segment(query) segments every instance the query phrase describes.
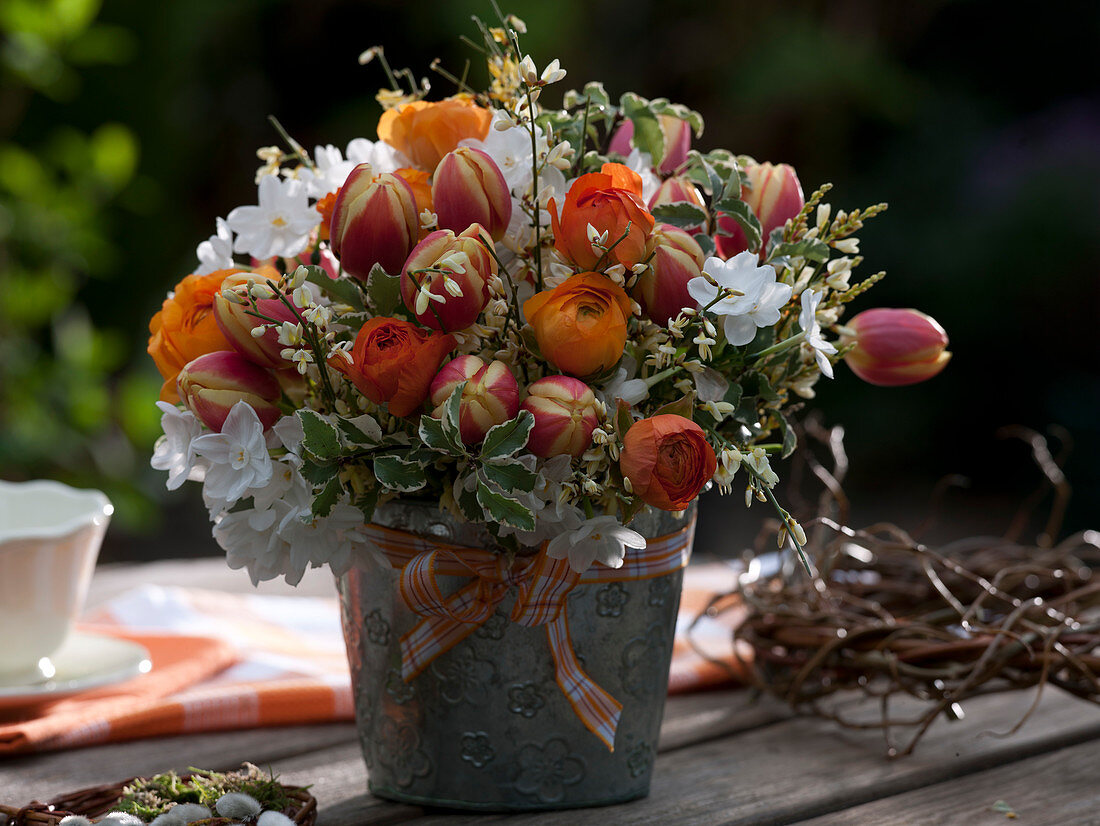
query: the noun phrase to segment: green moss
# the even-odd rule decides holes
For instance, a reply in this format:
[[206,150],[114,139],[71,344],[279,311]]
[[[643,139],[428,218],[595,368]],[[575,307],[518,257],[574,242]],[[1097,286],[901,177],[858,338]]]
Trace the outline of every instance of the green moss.
[[266,773],[253,764],[245,763],[240,769],[224,773],[192,768],[190,778],[182,778],[174,771],[136,780],[124,788],[115,810],[135,815],[147,822],[178,804],[193,803],[204,805],[213,811],[217,800],[230,791],[245,793],[256,799],[263,809],[284,812],[291,808],[292,801],[273,773]]

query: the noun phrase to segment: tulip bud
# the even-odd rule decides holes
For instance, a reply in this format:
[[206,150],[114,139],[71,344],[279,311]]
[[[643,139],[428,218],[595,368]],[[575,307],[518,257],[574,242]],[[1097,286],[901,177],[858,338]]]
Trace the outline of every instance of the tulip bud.
[[374,265],[378,263],[387,273],[396,274],[416,242],[419,230],[419,219],[413,192],[407,181],[389,172],[374,176],[369,164],[359,164],[350,174],[337,196],[331,219],[331,246],[344,271],[361,280],[366,280]]
[[681,309],[688,307],[695,308],[696,302],[688,293],[687,284],[692,278],[701,277],[705,256],[700,246],[688,232],[663,223],[653,234],[655,250],[648,269],[640,275],[631,294],[642,306],[647,316],[660,326],[666,326],[679,315]]
[[510,192],[500,169],[487,153],[472,147],[460,147],[445,156],[435,170],[431,192],[433,208],[440,228],[460,233],[473,224],[481,224],[495,241],[501,241],[507,230],[512,215],[512,202]]
[[430,397],[434,418],[442,418],[446,402],[457,385],[466,381],[460,403],[459,428],[464,445],[472,445],[481,441],[491,427],[508,421],[516,416],[519,410],[519,388],[516,380],[506,365],[500,361],[494,361],[487,365],[477,356],[465,355],[456,358],[444,365],[431,384]]
[[488,284],[497,273],[496,261],[479,238],[486,237],[485,229],[475,223],[458,235],[450,230],[438,230],[431,233],[415,247],[402,268],[400,287],[404,304],[422,325],[446,332],[464,329],[474,322],[488,301]]
[[[744,171],[749,187],[742,194],[742,200],[746,202],[762,225],[761,255],[772,231],[782,226],[800,212],[805,202],[800,182],[794,169],[787,164],[756,163],[750,161]],[[748,241],[739,224],[732,217],[722,216],[718,222],[720,229],[731,234],[727,235],[719,233],[716,239],[718,252],[721,257],[728,259],[749,249]]]
[[217,351],[199,357],[186,364],[177,378],[178,393],[185,405],[210,429],[219,432],[233,406],[239,401],[244,401],[255,411],[265,430],[277,421],[282,414],[276,404],[280,397],[280,385],[271,372],[253,363],[235,351]]
[[[706,206],[703,197],[696,186],[686,177],[675,176],[664,180],[650,200],[648,206],[651,211],[657,206],[681,202],[686,202],[698,207],[706,213]],[[702,225],[697,227],[687,228],[689,232],[694,233],[703,229]]]
[[[225,337],[237,352],[256,364],[266,368],[277,369],[286,367],[287,363],[280,354],[284,346],[278,342],[278,330],[274,327],[268,328],[261,337],[253,337],[252,330],[265,322],[249,314],[250,303],[238,304],[230,298],[247,295],[249,281],[263,282],[262,276],[247,272],[238,272],[230,275],[223,280],[219,291],[214,298],[214,312],[217,325]],[[264,315],[282,322],[297,323],[300,319],[277,297],[257,300],[258,311]]]
[[598,423],[595,397],[590,387],[578,379],[559,375],[545,377],[528,386],[528,398],[522,403],[522,409],[530,411],[536,420],[528,440],[527,449],[537,456],[545,458],[565,454],[578,458],[592,445],[592,434]]
[[899,386],[917,383],[931,378],[940,372],[951,358],[951,353],[947,351],[948,337],[942,326],[932,318],[914,309],[898,309],[876,308],[857,314],[845,327],[849,332],[842,333],[841,344],[856,344],[843,358],[855,374],[869,383],[881,386]]
[[[669,113],[657,115],[664,141],[662,157],[654,160],[654,165],[661,174],[670,175],[686,162],[688,152],[691,145],[691,128],[689,123]],[[633,147],[634,125],[631,120],[625,120],[615,132],[609,145],[609,150],[624,157],[629,156]]]

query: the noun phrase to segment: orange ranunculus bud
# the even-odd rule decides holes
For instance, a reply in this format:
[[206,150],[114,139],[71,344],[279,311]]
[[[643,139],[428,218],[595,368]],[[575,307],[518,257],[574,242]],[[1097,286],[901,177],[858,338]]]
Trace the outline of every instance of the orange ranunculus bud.
[[374,265],[378,264],[388,273],[397,274],[418,238],[420,224],[413,190],[403,178],[389,173],[374,176],[369,163],[356,166],[339,191],[333,210],[330,228],[332,251],[340,261],[344,272],[365,281]]
[[[689,123],[670,114],[658,114],[658,121],[663,134],[664,146],[662,158],[655,160],[655,165],[662,174],[671,174],[686,162],[691,143],[691,128]],[[609,146],[610,151],[626,157],[630,155],[634,133],[633,121],[625,120],[615,132]]]
[[[247,298],[249,281],[263,283],[265,273],[237,272],[226,277],[214,299],[214,309],[217,325],[233,349],[254,363],[263,367],[274,369],[286,368],[289,364],[280,356],[284,346],[278,342],[278,330],[269,327],[260,338],[253,337],[252,330],[265,322],[247,313],[251,308]],[[282,322],[298,323],[300,319],[279,298],[257,299],[257,307],[262,314]],[[234,292],[245,303],[238,303],[226,297],[227,292]],[[274,280],[280,276],[272,269],[268,275]]]
[[430,402],[433,407],[433,417],[442,418],[446,402],[457,385],[466,382],[460,402],[459,428],[463,444],[472,445],[482,441],[491,427],[513,419],[519,411],[519,388],[516,379],[504,362],[496,360],[487,365],[478,356],[464,355],[455,358],[443,367],[432,382],[430,390]]
[[658,324],[665,326],[677,317],[683,308],[696,308],[696,302],[688,293],[687,284],[691,279],[701,276],[705,256],[700,246],[688,232],[662,223],[653,234],[654,254],[647,269],[640,275],[632,291],[633,297],[637,299],[648,317]]
[[[603,164],[601,172],[582,175],[570,186],[560,217],[552,200],[550,209],[555,247],[562,256],[582,270],[593,270],[603,258],[603,265],[621,264],[628,268],[644,260],[648,256],[647,245],[655,221],[641,199],[641,177],[621,164]],[[615,247],[606,255],[594,247],[589,232],[590,225],[601,235],[606,233],[605,247]]]
[[253,363],[235,351],[226,350],[204,354],[186,364],[178,376],[178,393],[184,404],[210,429],[220,432],[229,413],[237,402],[244,401],[255,411],[265,430],[273,425],[282,415],[277,405],[281,392],[279,383],[271,372]]
[[563,372],[582,377],[598,373],[615,365],[622,355],[627,337],[627,321],[631,314],[631,300],[624,291],[607,277],[599,273],[585,272],[571,277],[554,289],[540,292],[523,303],[524,316],[534,329],[538,344],[544,358]]
[[[756,163],[751,162],[746,165],[745,175],[751,188],[744,191],[741,196],[762,224],[762,254],[772,231],[781,227],[800,212],[805,202],[800,182],[794,169],[787,164]],[[733,218],[722,216],[719,220],[719,228],[731,235],[718,234],[716,239],[718,252],[721,257],[728,259],[741,252],[748,250],[748,241],[741,227]]]
[[430,385],[444,357],[455,345],[454,337],[422,329],[407,321],[386,317],[376,317],[367,321],[359,331],[351,352],[352,364],[337,355],[329,360],[330,365],[348,377],[365,397],[376,404],[388,402],[390,413],[396,416],[407,416],[415,412],[427,397]]
[[161,400],[175,403],[179,401],[176,384],[179,371],[189,362],[206,353],[231,349],[231,345],[217,325],[214,310],[214,300],[223,280],[235,270],[219,270],[206,275],[187,275],[176,287],[150,321],[150,337],[147,350],[165,381],[160,394]]
[[620,460],[620,468],[624,476],[630,481],[634,494],[653,507],[669,511],[684,510],[695,498],[717,470],[716,456],[701,427],[689,419],[673,414],[660,414],[634,423],[624,437]]
[[595,396],[591,388],[578,379],[567,376],[549,376],[538,380],[528,386],[528,396],[521,406],[534,416],[535,422],[528,439],[527,448],[534,455],[545,458],[565,454],[575,457],[581,456],[592,444],[592,434],[598,424]]
[[437,330],[454,331],[464,329],[474,322],[488,301],[488,282],[497,272],[496,260],[478,238],[488,236],[483,228],[475,223],[457,236],[450,230],[438,230],[431,233],[413,249],[402,270],[400,286],[403,301],[420,323]]
[[378,137],[413,161],[415,165],[432,173],[444,155],[456,148],[461,140],[469,138],[484,140],[488,132],[492,116],[492,112],[475,104],[468,96],[460,95],[438,102],[416,101],[383,112],[378,124]]
[[945,367],[952,354],[946,350],[948,337],[944,329],[935,319],[914,309],[875,308],[859,313],[844,326],[852,332],[842,334],[841,344],[855,343],[855,347],[844,356],[845,361],[855,374],[869,383],[882,386],[899,386],[913,384],[932,378]]
[[495,241],[501,241],[507,230],[512,212],[512,201],[508,186],[498,166],[488,154],[476,148],[464,146],[449,153],[441,160],[434,173],[431,192],[439,228],[461,232],[472,224],[482,224]]

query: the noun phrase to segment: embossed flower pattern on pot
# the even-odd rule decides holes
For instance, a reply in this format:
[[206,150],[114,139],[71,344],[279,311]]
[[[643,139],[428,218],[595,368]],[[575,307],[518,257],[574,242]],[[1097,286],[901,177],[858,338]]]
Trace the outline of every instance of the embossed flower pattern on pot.
[[510,621],[507,615],[503,612],[497,611],[483,624],[475,631],[475,635],[479,637],[496,641],[503,638]]
[[657,607],[665,605],[672,594],[672,583],[670,577],[666,576],[651,580],[648,589],[648,596],[647,601],[649,605]]
[[546,703],[537,683],[530,682],[512,686],[508,691],[509,705],[509,710],[526,718],[533,718]]
[[630,598],[630,594],[621,583],[613,582],[598,591],[596,596],[597,606],[596,610],[598,615],[602,617],[619,617]]
[[389,624],[383,616],[380,610],[376,609],[366,616],[364,620],[368,638],[373,643],[384,646],[389,644],[390,636],[390,628]]
[[542,747],[532,743],[525,745],[517,756],[518,773],[515,782],[515,787],[520,793],[533,795],[542,803],[556,803],[564,798],[566,787],[581,782],[585,772],[585,762],[576,754],[571,752],[565,740],[561,738],[552,738]]
[[440,697],[449,704],[456,705],[464,701],[476,705],[485,703],[488,698],[488,685],[495,675],[496,669],[491,661],[479,659],[471,648],[463,647],[453,650],[441,665],[439,659],[432,665],[432,672],[438,680]]
[[388,673],[386,685],[386,692],[396,704],[402,705],[408,702],[416,696],[416,689],[413,683],[405,682],[398,669],[391,669]]
[[488,735],[483,732],[467,732],[462,736],[461,745],[461,756],[464,761],[468,762],[476,768],[482,768],[492,761],[496,753],[490,743]]
[[632,777],[637,778],[649,771],[653,763],[653,751],[649,745],[643,742],[630,751],[627,757],[627,767]]
[[656,657],[662,656],[667,646],[667,639],[663,628],[658,624],[653,624],[647,630],[644,636],[633,639],[624,648],[619,672],[623,686],[631,695],[638,697],[645,693],[649,687],[646,682],[652,682],[652,671],[648,664]]
[[426,777],[432,770],[431,762],[424,750],[420,748],[420,733],[414,726],[397,722],[388,717],[381,724],[378,735],[378,762],[392,772],[393,782],[398,786],[403,788],[411,785],[416,777]]

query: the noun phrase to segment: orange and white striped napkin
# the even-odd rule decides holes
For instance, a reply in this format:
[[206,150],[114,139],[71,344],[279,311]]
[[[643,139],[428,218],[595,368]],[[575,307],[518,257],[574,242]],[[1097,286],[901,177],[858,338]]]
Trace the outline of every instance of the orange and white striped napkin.
[[[129,739],[272,726],[353,720],[354,710],[338,606],[335,598],[234,594],[190,588],[146,585],[118,596],[89,615],[81,630],[120,636],[141,643],[150,649],[153,671],[118,686],[101,689],[55,703],[34,719],[0,722],[0,755],[75,747]],[[678,693],[736,681],[741,672],[733,653],[730,630],[739,610],[725,610],[716,616],[699,615],[716,595],[734,590],[737,569],[722,562],[687,567],[670,678],[670,693]]]

